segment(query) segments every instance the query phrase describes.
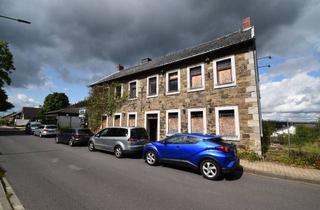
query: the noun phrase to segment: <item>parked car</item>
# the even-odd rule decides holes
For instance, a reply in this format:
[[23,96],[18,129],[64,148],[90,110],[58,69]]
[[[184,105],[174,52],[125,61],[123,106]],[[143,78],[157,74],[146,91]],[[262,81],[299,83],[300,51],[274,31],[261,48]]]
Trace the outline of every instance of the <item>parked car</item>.
[[34,134],[35,136],[39,136],[40,138],[44,136],[55,136],[57,132],[57,126],[55,125],[40,125],[39,127],[34,130]]
[[42,125],[41,123],[36,121],[31,121],[33,122],[28,122],[25,127],[25,133],[29,134],[33,134],[34,131],[37,127],[38,129],[38,126]]
[[237,150],[235,145],[226,143],[218,136],[214,135],[192,134],[175,134],[161,141],[148,143],[144,146],[143,156],[147,164],[153,166],[163,162],[186,165],[195,168],[200,171],[205,178],[212,180],[216,180],[222,177],[222,173],[230,172],[239,165],[239,159],[237,156]]
[[90,138],[93,134],[91,130],[87,128],[75,128],[73,129],[67,129],[63,131],[57,133],[56,137],[55,139],[56,143],[66,143],[70,145],[70,146],[79,145],[88,145],[89,140]]
[[118,158],[124,157],[124,154],[131,153],[142,153],[145,144],[149,142],[149,138],[145,128],[131,127],[114,127],[112,128],[107,128],[102,130],[96,134],[91,138],[89,142],[88,147],[90,151],[98,150],[102,150],[114,152],[115,156]]

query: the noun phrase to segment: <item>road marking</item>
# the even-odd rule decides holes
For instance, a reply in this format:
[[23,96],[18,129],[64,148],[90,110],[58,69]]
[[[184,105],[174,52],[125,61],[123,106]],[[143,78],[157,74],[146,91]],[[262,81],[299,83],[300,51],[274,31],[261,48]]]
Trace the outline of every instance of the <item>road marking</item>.
[[67,167],[73,170],[79,171],[83,169],[75,165],[72,164]]

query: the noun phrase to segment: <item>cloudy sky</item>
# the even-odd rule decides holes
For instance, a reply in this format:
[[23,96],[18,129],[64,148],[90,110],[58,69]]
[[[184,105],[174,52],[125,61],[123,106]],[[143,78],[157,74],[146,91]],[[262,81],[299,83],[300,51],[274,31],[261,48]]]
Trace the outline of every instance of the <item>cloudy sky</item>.
[[320,115],[320,29],[319,25],[320,15],[320,1],[312,0],[307,1],[295,0],[271,0],[267,1],[259,0],[238,1],[226,0],[221,1],[207,0],[177,0],[173,1],[165,0],[160,1],[152,0],[41,0],[1,0],[0,9],[0,14],[28,20],[33,24],[28,25],[0,18],[0,39],[8,41],[14,56],[16,70],[12,75],[12,85],[6,88],[10,100],[18,111],[23,106],[35,106],[43,103],[44,96],[52,92],[65,92],[72,104],[88,96],[88,89],[86,85],[105,75],[115,71],[115,64],[119,63],[129,66],[136,64],[141,58],[159,56],[169,52],[194,45],[240,29],[242,19],[247,16],[251,16],[255,26],[257,42],[257,48],[259,57],[271,55],[273,59],[259,62],[259,67],[270,63],[272,68],[260,68],[263,119],[316,120]]

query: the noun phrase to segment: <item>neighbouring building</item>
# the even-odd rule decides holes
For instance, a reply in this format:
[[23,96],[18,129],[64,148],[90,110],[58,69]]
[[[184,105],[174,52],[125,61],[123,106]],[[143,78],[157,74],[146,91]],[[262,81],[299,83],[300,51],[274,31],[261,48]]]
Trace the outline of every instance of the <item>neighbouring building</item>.
[[243,19],[243,29],[199,45],[181,50],[153,59],[147,58],[142,60],[140,64],[129,68],[118,65],[116,72],[101,79],[89,86],[93,87],[113,83],[119,84],[115,91],[119,95],[127,93],[129,99],[111,116],[102,116],[103,127],[112,126],[137,126],[146,128],[152,140],[159,140],[168,135],[178,132],[201,133],[214,133],[247,149],[261,154],[261,120],[259,86],[254,28],[251,24],[250,18]]
[[79,116],[79,111],[82,110],[81,108],[69,107],[68,108],[51,111],[46,113],[46,118],[53,123],[57,124],[58,127],[63,128],[75,128],[84,127],[83,122]]
[[40,108],[30,107],[23,107],[21,111],[21,112],[16,113],[14,116],[14,125],[17,126],[24,126],[30,121],[36,120],[38,117],[39,111],[40,113]]

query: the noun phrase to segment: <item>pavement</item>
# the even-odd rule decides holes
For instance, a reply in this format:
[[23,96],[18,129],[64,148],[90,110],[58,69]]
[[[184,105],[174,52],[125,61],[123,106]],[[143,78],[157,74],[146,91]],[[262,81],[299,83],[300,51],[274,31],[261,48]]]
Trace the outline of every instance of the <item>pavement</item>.
[[[11,132],[0,132],[0,163],[7,171],[7,178],[26,209],[152,209],[318,209],[320,202],[319,198],[320,188],[318,184],[309,183],[247,173],[246,161],[241,161],[245,171],[239,170],[219,181],[210,181],[205,179],[197,172],[183,168],[166,165],[155,167],[148,166],[141,158],[133,156],[122,159],[116,159],[113,154],[102,152],[89,152],[86,147],[71,147],[61,144],[55,144],[53,138],[42,138]],[[264,167],[255,165],[255,167]]]

